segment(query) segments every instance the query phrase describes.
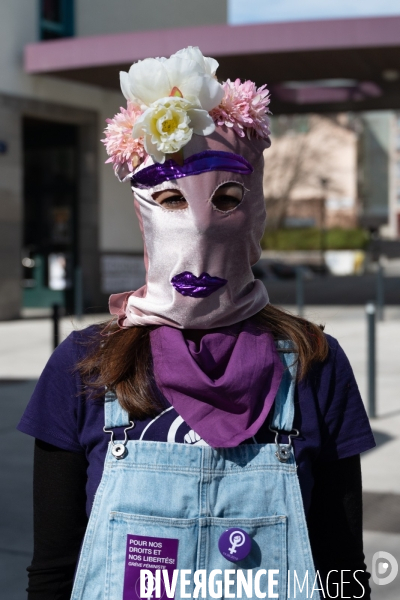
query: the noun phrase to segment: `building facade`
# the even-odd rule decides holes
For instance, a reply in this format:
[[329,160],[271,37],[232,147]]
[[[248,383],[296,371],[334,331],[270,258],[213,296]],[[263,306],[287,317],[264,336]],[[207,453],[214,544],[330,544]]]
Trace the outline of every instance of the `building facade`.
[[118,183],[110,166],[104,164],[107,157],[100,141],[105,127],[105,119],[114,115],[124,101],[116,80],[106,87],[44,75],[32,75],[25,72],[23,58],[26,45],[40,42],[46,45],[59,38],[95,36],[137,31],[226,23],[226,0],[192,0],[119,0],[115,2],[100,0],[4,0],[0,7],[0,319],[18,318],[22,308],[47,308],[54,304],[63,305],[70,314],[79,310],[79,304],[94,311],[105,311],[109,291],[118,291],[126,285],[134,287],[143,281],[142,242],[128,185]]
[[[336,191],[334,182],[342,177],[314,173],[315,186],[303,181],[292,194],[298,213],[287,216],[300,220],[306,215],[308,201],[327,210],[324,218],[332,221],[354,217],[355,207],[379,225],[387,236],[399,236],[399,120],[395,111],[400,109],[400,18],[352,19],[229,27],[227,23],[227,0],[47,0],[2,0],[0,8],[0,319],[19,318],[23,309],[47,309],[54,304],[63,305],[69,314],[80,310],[105,311],[109,293],[138,288],[144,281],[143,247],[129,186],[116,180],[101,143],[107,117],[112,117],[125,102],[119,88],[119,70],[126,70],[134,61],[150,56],[167,56],[184,46],[199,45],[205,55],[218,58],[220,79],[240,77],[253,79],[260,85],[267,82],[272,92],[272,110],[275,115],[365,113],[363,143],[356,151],[353,132],[345,132],[344,143],[337,156],[346,180],[345,189]],[[364,173],[358,187],[357,172]],[[325,178],[331,179],[328,187],[323,189]],[[362,156],[362,162],[355,168],[356,158]]]

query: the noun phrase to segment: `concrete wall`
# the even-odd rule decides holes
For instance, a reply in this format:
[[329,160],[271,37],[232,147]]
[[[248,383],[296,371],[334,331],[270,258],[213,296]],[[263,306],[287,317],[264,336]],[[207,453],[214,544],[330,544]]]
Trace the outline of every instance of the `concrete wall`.
[[145,30],[170,28],[200,25],[222,24],[227,23],[227,0],[92,0],[76,0],[76,36],[82,36]]
[[367,112],[363,114],[364,129],[361,149],[363,162],[362,177],[362,195],[364,214],[370,217],[376,217],[387,221],[389,217],[389,196],[390,192],[389,179],[391,139],[391,128],[393,116],[392,111],[378,111],[376,112]]
[[21,284],[22,206],[22,159],[21,136],[21,123],[18,113],[0,97],[0,139],[7,141],[8,151],[0,156],[0,318],[9,318],[18,316],[22,293]]

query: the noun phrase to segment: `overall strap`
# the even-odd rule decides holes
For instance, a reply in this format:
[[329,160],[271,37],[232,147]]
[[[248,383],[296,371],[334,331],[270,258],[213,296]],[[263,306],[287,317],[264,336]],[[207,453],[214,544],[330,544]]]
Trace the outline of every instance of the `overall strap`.
[[129,413],[122,408],[115,393],[111,391],[107,390],[105,396],[104,411],[105,429],[111,429],[117,427],[126,427],[130,425]]
[[290,340],[277,340],[276,345],[281,360],[285,368],[283,374],[281,382],[275,400],[275,407],[273,416],[270,425],[274,428],[280,430],[291,431],[293,427],[294,411],[294,397],[297,369],[297,354],[294,350],[294,343]]

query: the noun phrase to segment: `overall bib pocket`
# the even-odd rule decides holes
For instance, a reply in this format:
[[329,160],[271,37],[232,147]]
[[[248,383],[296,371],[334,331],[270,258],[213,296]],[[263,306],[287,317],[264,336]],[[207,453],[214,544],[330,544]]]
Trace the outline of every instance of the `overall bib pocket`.
[[[209,598],[209,577],[212,571],[221,570],[215,577],[213,588],[218,585],[217,581],[224,581],[224,570],[234,570],[229,579],[234,582],[229,591],[235,594],[237,589],[236,572],[242,570],[246,579],[252,578],[252,594],[248,597],[243,589],[242,598],[257,598],[254,589],[256,577],[258,589],[268,597],[268,572],[272,570],[278,571],[273,574],[275,584],[272,589],[282,599],[286,597],[287,558],[287,517],[278,515],[255,518],[236,518],[230,519],[211,517],[188,519],[157,517],[116,512],[111,512],[108,531],[106,575],[104,600],[137,600],[140,596],[140,571],[145,568],[153,573],[158,569],[167,570],[170,582],[174,569],[191,571],[186,578],[191,583],[185,587],[185,592],[193,596],[194,586],[194,571],[204,569],[207,582],[207,598]],[[247,557],[235,562],[228,561],[219,551],[218,543],[222,534],[229,528],[241,528],[251,537],[251,549]],[[175,593],[175,600],[180,598],[180,577],[179,575]],[[161,595],[163,600],[167,599],[163,584],[161,584]]]
[[[199,519],[190,519],[170,518],[112,512],[110,516],[107,545],[107,556],[105,590],[104,600],[135,600],[139,597],[140,583],[139,578],[141,569],[147,569],[154,573],[156,569],[164,568],[168,570],[170,581],[174,569],[189,569],[192,573],[196,570],[199,529]],[[193,585],[186,587],[186,591],[192,595]],[[175,598],[179,598],[179,580],[178,582]],[[166,600],[166,594],[162,596]]]
[[[246,578],[248,575],[247,570],[252,569],[253,594],[249,597],[242,589],[242,598],[248,597],[257,598],[254,589],[255,580],[257,575],[259,590],[268,597],[268,571],[274,570],[279,572],[273,574],[273,578],[276,583],[272,589],[274,593],[278,593],[280,599],[286,598],[287,564],[287,516],[276,515],[249,519],[243,518],[234,519],[216,518],[201,519],[201,532],[203,543],[201,553],[205,566],[200,567],[207,569],[208,573],[214,569],[235,571],[231,578],[235,582],[229,592],[236,595],[237,587],[237,580],[236,571],[242,570]],[[251,550],[247,557],[235,562],[228,561],[219,551],[218,542],[222,534],[228,529],[236,527],[246,532],[251,537]],[[267,573],[261,573],[261,569]]]

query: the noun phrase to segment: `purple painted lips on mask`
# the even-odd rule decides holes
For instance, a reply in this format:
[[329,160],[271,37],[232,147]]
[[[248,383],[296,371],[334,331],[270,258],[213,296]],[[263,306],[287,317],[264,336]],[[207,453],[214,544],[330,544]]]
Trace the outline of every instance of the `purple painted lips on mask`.
[[198,298],[203,298],[209,296],[227,283],[227,280],[217,277],[211,277],[208,273],[204,272],[198,277],[191,273],[192,272],[185,271],[173,277],[171,283],[178,292],[184,296],[188,296]]

